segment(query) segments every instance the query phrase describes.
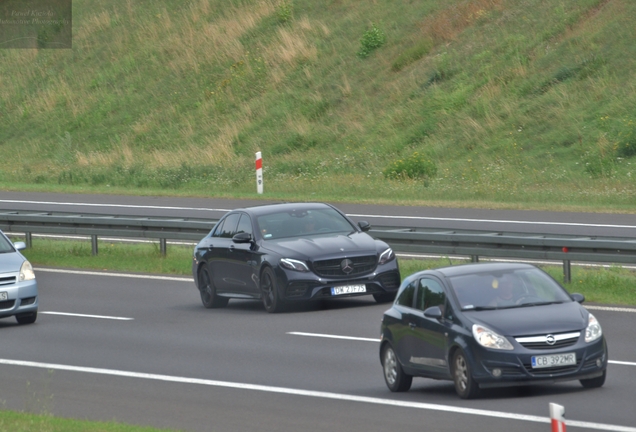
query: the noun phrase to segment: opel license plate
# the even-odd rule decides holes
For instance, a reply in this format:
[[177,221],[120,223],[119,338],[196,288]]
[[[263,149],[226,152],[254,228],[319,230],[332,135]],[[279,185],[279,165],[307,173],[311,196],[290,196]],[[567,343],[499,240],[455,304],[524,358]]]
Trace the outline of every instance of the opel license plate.
[[565,354],[560,354],[537,356],[531,356],[531,363],[533,368],[540,368],[555,367],[571,365],[576,365],[576,353],[563,353]]
[[355,293],[362,293],[366,292],[366,287],[363,283],[362,285],[348,285],[332,287],[331,290],[331,294],[335,296],[335,295],[339,295]]
[[0,292],[0,301],[8,300],[8,293],[6,292]]

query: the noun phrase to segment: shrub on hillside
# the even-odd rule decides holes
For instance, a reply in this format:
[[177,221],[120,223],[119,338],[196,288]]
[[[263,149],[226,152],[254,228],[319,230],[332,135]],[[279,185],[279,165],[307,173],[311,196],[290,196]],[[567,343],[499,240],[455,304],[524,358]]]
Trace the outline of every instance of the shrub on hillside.
[[369,56],[372,51],[382,46],[386,41],[386,36],[383,30],[379,28],[376,24],[372,24],[372,28],[364,33],[360,41],[361,45],[360,49],[357,54],[361,58],[365,58]]
[[412,155],[407,158],[394,161],[382,171],[386,179],[422,179],[426,181],[434,177],[437,173],[437,167],[434,161],[415,151]]

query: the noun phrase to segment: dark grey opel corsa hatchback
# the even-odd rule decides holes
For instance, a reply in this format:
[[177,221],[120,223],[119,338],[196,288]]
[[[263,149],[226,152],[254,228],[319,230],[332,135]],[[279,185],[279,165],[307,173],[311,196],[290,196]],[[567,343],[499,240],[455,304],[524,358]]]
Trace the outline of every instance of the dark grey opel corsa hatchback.
[[414,377],[453,380],[457,394],[462,398],[474,398],[484,388],[578,380],[586,388],[601,387],[605,382],[608,359],[607,346],[600,324],[592,314],[580,304],[585,300],[581,294],[570,294],[547,274],[532,265],[487,263],[463,265],[419,272],[409,276],[402,283],[392,307],[384,313],[381,329],[380,357],[386,383],[391,391],[408,391]]

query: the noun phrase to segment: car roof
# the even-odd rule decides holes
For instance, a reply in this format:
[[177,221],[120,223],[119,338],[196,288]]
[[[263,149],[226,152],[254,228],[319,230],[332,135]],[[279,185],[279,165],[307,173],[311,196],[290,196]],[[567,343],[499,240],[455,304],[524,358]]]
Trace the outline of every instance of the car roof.
[[281,203],[269,204],[235,209],[234,211],[243,211],[256,216],[280,212],[310,210],[319,209],[334,208],[326,203],[314,202],[302,202],[300,203]]
[[521,263],[470,263],[432,269],[420,271],[408,276],[409,280],[428,274],[431,275],[431,274],[444,277],[450,277],[468,275],[472,274],[519,270],[537,268],[531,264]]
[[511,271],[515,270],[535,268],[533,265],[524,263],[473,263],[469,264],[465,264],[440,268],[435,270],[448,277],[458,276],[486,272]]

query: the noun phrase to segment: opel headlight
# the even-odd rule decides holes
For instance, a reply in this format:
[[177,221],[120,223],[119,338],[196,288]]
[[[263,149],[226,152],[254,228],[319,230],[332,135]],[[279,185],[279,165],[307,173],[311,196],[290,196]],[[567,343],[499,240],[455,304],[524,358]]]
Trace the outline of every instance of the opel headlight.
[[379,264],[381,265],[386,263],[390,261],[395,258],[395,254],[391,248],[388,248],[380,255],[379,260]]
[[602,329],[600,325],[594,315],[590,313],[588,320],[588,325],[585,332],[585,341],[589,343],[596,340],[602,336]]
[[488,328],[481,325],[474,324],[472,328],[473,335],[475,339],[478,343],[484,347],[493,349],[504,350],[513,350],[514,348],[506,338],[500,335],[493,331]]
[[287,258],[283,258],[280,262],[283,267],[290,270],[301,272],[309,272],[309,269],[305,262],[298,260]]
[[33,280],[35,279],[35,275],[32,266],[29,261],[24,261],[21,266],[19,276],[19,281],[24,281]]

